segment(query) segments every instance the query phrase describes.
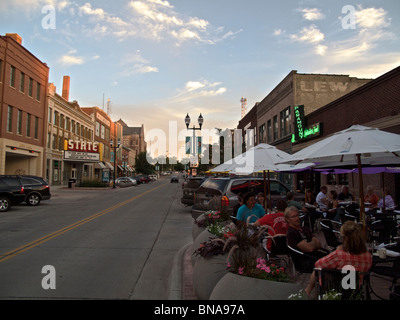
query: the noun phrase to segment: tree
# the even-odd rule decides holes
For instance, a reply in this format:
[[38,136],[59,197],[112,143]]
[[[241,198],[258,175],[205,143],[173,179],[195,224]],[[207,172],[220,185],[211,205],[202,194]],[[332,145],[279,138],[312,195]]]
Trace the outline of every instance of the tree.
[[148,163],[148,162],[146,158],[146,152],[140,152],[137,156],[135,162],[135,169],[137,173],[138,173],[147,174],[145,175],[151,174],[154,170],[152,165]]

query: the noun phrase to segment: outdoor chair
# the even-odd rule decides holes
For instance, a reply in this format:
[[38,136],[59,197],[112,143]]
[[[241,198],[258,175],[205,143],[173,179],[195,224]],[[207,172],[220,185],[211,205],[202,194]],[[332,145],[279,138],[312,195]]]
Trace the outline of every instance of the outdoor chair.
[[321,229],[324,235],[326,242],[326,243],[330,248],[335,249],[338,245],[342,244],[341,240],[340,229],[341,223],[333,220],[325,219],[321,219],[320,222]]
[[[284,234],[277,234],[273,236],[268,236],[263,239],[262,243],[263,249],[264,249],[266,253],[266,257],[268,261],[273,261],[277,263],[284,262],[286,267],[290,264],[289,263],[286,259],[283,258],[278,256],[287,256],[289,259],[289,250],[287,246],[287,236]],[[269,251],[267,245],[268,241],[269,240],[271,244],[270,250]]]
[[[324,298],[324,294],[333,293],[338,293],[341,295],[336,299],[341,300],[371,300],[369,285],[369,272],[362,272],[354,271],[355,279],[351,280],[351,273],[344,272],[340,269],[336,269],[314,268],[316,283],[319,301]],[[353,283],[355,287],[352,287]]]
[[[392,286],[396,284],[396,282],[400,276],[400,257],[395,257],[393,258],[389,257],[385,259],[379,259],[375,257],[373,259],[373,263],[372,267],[370,271],[371,273],[371,277],[377,277],[392,283]],[[385,247],[398,253],[400,249],[400,244],[393,245],[386,245]],[[370,287],[372,293],[377,297],[382,300],[386,300],[386,299],[378,295],[373,288],[372,284]],[[399,290],[399,288],[396,289]]]
[[400,300],[400,274],[393,278],[392,283],[390,295],[390,300]]
[[324,255],[328,254],[330,252],[321,248],[318,256],[302,252],[294,248],[287,244],[287,246],[289,250],[289,256],[290,256],[293,263],[294,268],[294,272],[296,271],[300,273],[312,273],[313,271],[315,262]]
[[234,216],[230,216],[230,218],[235,225],[238,225],[238,219]]
[[398,228],[398,226],[397,221],[389,218],[382,218],[371,223],[369,227],[370,228],[372,232],[376,233],[379,235],[373,237],[373,238],[381,243],[388,243],[392,240],[397,236]]

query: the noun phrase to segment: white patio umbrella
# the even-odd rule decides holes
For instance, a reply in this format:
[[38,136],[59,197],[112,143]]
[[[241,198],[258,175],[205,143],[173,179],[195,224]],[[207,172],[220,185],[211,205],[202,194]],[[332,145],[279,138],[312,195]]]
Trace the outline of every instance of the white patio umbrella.
[[376,128],[372,128],[359,125],[354,125],[347,129],[336,133],[320,141],[301,150],[279,163],[294,164],[314,162],[317,167],[329,167],[331,168],[343,166],[354,166],[358,167],[359,177],[360,215],[365,227],[365,215],[362,170],[362,165],[388,165],[400,163],[400,135],[382,131]]
[[263,172],[264,180],[264,191],[265,199],[267,199],[267,179],[266,174],[268,174],[268,194],[270,209],[272,205],[271,201],[270,186],[270,171],[280,171],[293,172],[297,170],[301,170],[305,168],[309,168],[312,164],[307,163],[299,165],[283,164],[275,164],[276,162],[281,161],[287,158],[289,154],[276,148],[276,147],[266,144],[259,144],[244,153],[221,165],[221,168],[226,168],[231,174],[242,175],[247,175],[259,172]]

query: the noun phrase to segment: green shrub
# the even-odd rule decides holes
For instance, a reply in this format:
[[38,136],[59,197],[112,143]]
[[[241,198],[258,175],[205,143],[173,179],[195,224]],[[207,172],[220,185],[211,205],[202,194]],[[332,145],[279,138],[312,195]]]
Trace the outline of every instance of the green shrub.
[[106,182],[102,182],[97,180],[83,180],[79,183],[79,187],[87,187],[102,188],[107,187],[107,183]]

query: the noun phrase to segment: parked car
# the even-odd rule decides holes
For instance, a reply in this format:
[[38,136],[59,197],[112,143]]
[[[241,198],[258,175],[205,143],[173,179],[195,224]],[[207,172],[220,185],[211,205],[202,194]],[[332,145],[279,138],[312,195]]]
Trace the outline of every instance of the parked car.
[[13,176],[0,176],[0,212],[5,212],[9,210],[12,206],[20,203],[24,201],[25,199],[24,189],[20,180]]
[[51,198],[50,189],[48,183],[41,177],[34,176],[2,175],[0,178],[0,211],[7,211],[13,205],[18,204],[24,201],[29,205],[34,206],[38,205],[43,200],[47,200]]
[[171,183],[174,182],[178,183],[179,181],[179,180],[178,176],[172,176],[171,179]]
[[[208,210],[216,210],[220,209],[222,203],[228,207],[228,212],[233,213],[233,207],[238,203],[238,199],[237,195],[241,192],[244,193],[251,191],[256,194],[259,192],[264,192],[264,178],[248,177],[236,177],[232,178],[228,177],[218,177],[216,178],[210,178],[204,181],[195,193],[194,200],[194,204],[191,210],[193,217],[196,217]],[[279,199],[285,199],[287,192],[290,191],[284,184],[277,180],[271,178],[270,183],[272,206],[273,208]],[[295,200],[300,201],[304,200],[304,194],[295,193]]]
[[25,176],[20,176],[24,190],[26,196],[25,201],[28,205],[34,206],[39,204],[43,200],[48,200],[51,198],[50,189],[48,182],[44,179],[40,177],[36,176],[27,176],[23,175]]
[[115,180],[116,186],[125,187],[134,186],[132,185],[137,185],[137,181],[135,179],[128,177],[120,177]]
[[140,183],[147,183],[151,181],[149,177],[150,176],[144,175],[140,175],[136,176],[140,179]]
[[188,177],[186,182],[184,183],[183,188],[183,194],[181,200],[182,203],[186,205],[193,205],[194,203],[194,194],[200,186],[206,179],[208,177],[201,176],[198,176],[194,177]]

